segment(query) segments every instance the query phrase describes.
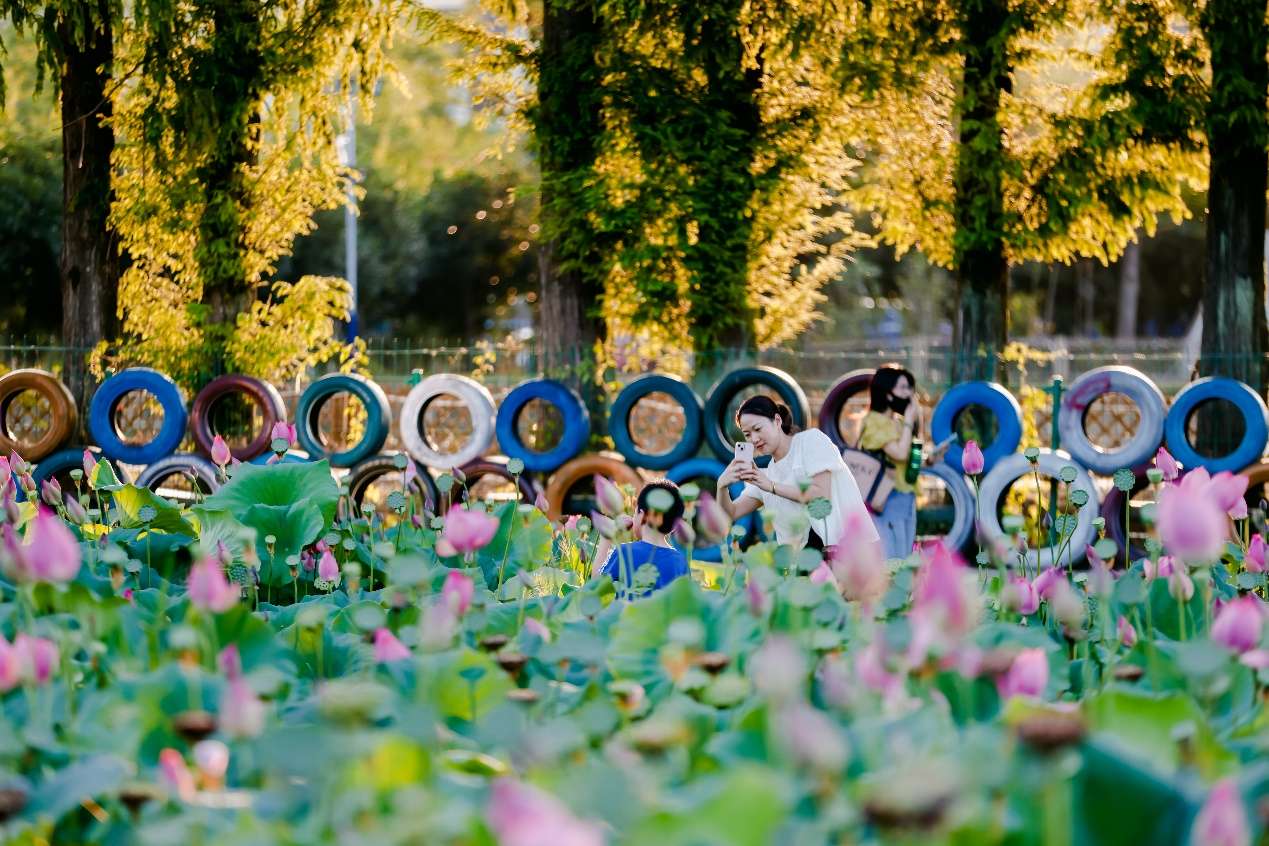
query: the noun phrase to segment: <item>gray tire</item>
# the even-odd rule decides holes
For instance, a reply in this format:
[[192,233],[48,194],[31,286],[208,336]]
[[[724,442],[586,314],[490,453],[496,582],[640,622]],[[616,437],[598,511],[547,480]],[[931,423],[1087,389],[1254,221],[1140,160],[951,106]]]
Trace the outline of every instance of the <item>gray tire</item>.
[[[1060,564],[1073,563],[1083,560],[1085,547],[1094,541],[1096,530],[1093,521],[1099,516],[1097,491],[1087,471],[1063,451],[1040,450],[1037,467],[1042,477],[1057,478],[1065,465],[1075,466],[1077,473],[1075,481],[1070,485],[1070,489],[1084,489],[1088,494],[1088,501],[1079,509],[1076,527],[1062,554]],[[1031,474],[1032,467],[1023,454],[1013,454],[1003,459],[982,479],[979,492],[978,520],[985,540],[989,542],[1005,534],[996,513],[997,504],[1013,483]],[[1030,549],[1027,554],[1028,565],[1033,568],[1052,566],[1057,556],[1057,550],[1048,546],[1038,549]]]
[[943,482],[946,488],[954,510],[953,524],[943,539],[944,543],[949,549],[958,550],[966,546],[972,536],[974,524],[975,506],[974,496],[964,476],[944,462],[940,462],[934,465],[922,468],[920,472],[937,478]]
[[[445,470],[460,467],[479,458],[489,449],[494,437],[496,409],[492,395],[482,384],[468,377],[452,374],[435,374],[424,379],[409,392],[404,403],[399,420],[399,433],[406,451],[420,464]],[[449,453],[439,452],[428,445],[423,430],[422,418],[428,404],[441,395],[454,395],[465,404],[471,417],[473,428],[472,436],[459,450]]]
[[[1149,461],[1163,440],[1167,400],[1152,380],[1135,369],[1123,366],[1108,366],[1093,369],[1079,376],[1064,395],[1059,413],[1059,429],[1062,445],[1076,462],[1094,472],[1109,475],[1122,468],[1135,468]],[[1131,440],[1121,448],[1109,451],[1099,448],[1089,440],[1084,427],[1084,419],[1088,409],[1097,398],[1108,393],[1118,393],[1127,396],[1139,410],[1139,424]]]

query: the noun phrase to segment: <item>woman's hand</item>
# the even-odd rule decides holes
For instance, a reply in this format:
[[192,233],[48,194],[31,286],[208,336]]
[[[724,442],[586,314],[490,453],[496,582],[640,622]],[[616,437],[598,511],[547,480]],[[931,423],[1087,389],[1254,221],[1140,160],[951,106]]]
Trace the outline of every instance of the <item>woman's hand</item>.
[[752,484],[761,491],[766,492],[772,492],[774,487],[769,477],[759,468],[755,464],[744,463],[738,475],[740,480]]
[[717,488],[724,488],[744,479],[741,473],[746,469],[753,466],[751,463],[740,459],[734,459],[717,479]]
[[903,417],[904,424],[910,429],[915,427],[919,421],[920,409],[920,405],[914,396],[909,402],[904,412]]

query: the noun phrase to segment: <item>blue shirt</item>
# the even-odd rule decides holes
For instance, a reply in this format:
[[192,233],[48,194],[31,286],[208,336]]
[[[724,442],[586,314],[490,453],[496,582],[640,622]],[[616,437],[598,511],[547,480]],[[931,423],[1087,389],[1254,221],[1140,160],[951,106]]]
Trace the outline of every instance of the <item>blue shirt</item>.
[[624,567],[626,571],[626,585],[632,585],[636,582],[635,573],[642,565],[651,564],[657,569],[657,578],[651,590],[661,589],[675,579],[689,574],[689,568],[685,557],[681,551],[672,547],[661,546],[643,541],[635,541],[622,544],[614,548],[600,569],[600,573],[609,576],[615,581],[620,581]]

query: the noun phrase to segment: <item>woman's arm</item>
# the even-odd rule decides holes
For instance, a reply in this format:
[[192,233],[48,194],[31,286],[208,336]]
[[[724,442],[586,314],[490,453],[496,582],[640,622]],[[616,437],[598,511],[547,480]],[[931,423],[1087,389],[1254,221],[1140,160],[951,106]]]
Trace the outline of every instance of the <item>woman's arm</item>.
[[830,498],[831,482],[831,472],[827,470],[819,472],[812,477],[810,486],[803,492],[798,485],[786,483],[776,484],[760,470],[755,468],[746,475],[742,473],[742,480],[755,484],[762,491],[802,504],[806,504],[818,498]]
[[721,479],[716,489],[716,500],[727,514],[731,520],[735,521],[757,510],[762,503],[752,497],[743,495],[737,500],[733,500],[730,495],[729,484],[724,484]]
[[902,462],[908,459],[912,440],[918,423],[919,406],[915,396],[905,412],[899,437],[887,443],[884,448],[884,452],[888,457],[897,462]]

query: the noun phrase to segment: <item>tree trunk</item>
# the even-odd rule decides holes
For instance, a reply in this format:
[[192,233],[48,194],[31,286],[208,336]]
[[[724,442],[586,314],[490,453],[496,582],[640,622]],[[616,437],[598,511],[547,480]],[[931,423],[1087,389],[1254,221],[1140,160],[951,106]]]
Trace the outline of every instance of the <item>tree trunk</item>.
[[[1208,0],[1203,23],[1211,54],[1212,81],[1207,120],[1210,157],[1202,346],[1199,366],[1201,375],[1224,375],[1242,380],[1264,395],[1266,380],[1265,357],[1267,342],[1264,249],[1266,185],[1269,173],[1266,157],[1266,99],[1269,94],[1269,33],[1263,0]],[[1199,449],[1226,451],[1234,433],[1224,432],[1220,421],[1199,419]]]
[[538,340],[541,367],[570,383],[586,400],[595,422],[603,422],[599,413],[601,402],[593,369],[595,343],[605,336],[600,300],[602,292],[599,282],[585,271],[599,267],[596,239],[569,229],[579,221],[570,211],[579,206],[572,199],[586,189],[587,175],[593,171],[601,129],[600,72],[596,60],[602,29],[593,0],[545,0],[539,71],[539,105],[534,117],[542,179],[540,211],[545,238],[539,253],[540,285]]
[[1096,332],[1096,288],[1094,274],[1095,269],[1092,260],[1087,258],[1081,258],[1076,263],[1077,294],[1080,316],[1080,334],[1085,337],[1093,337]]
[[109,5],[103,1],[98,10],[99,27],[80,36],[70,21],[61,18],[57,28],[62,47],[60,114],[62,122],[63,180],[62,241],[60,263],[63,344],[67,349],[63,378],[83,411],[95,386],[87,369],[85,351],[114,336],[117,328],[117,298],[121,263],[118,240],[108,221],[111,203],[110,161],[114,145],[113,130],[105,123],[113,113],[107,92],[114,53]]
[[997,379],[1000,370],[998,354],[1007,342],[1009,278],[1004,238],[1003,177],[1006,156],[999,116],[1002,94],[1011,90],[1011,70],[1005,51],[1009,10],[1003,0],[969,0],[961,5],[960,36],[965,57],[960,100],[958,105],[959,131],[955,177],[955,233],[954,238],[958,316],[955,327],[953,379]]
[[1136,331],[1140,285],[1140,265],[1141,245],[1136,239],[1127,244],[1120,260],[1120,279],[1119,302],[1116,327],[1116,337],[1122,340],[1134,339]]

